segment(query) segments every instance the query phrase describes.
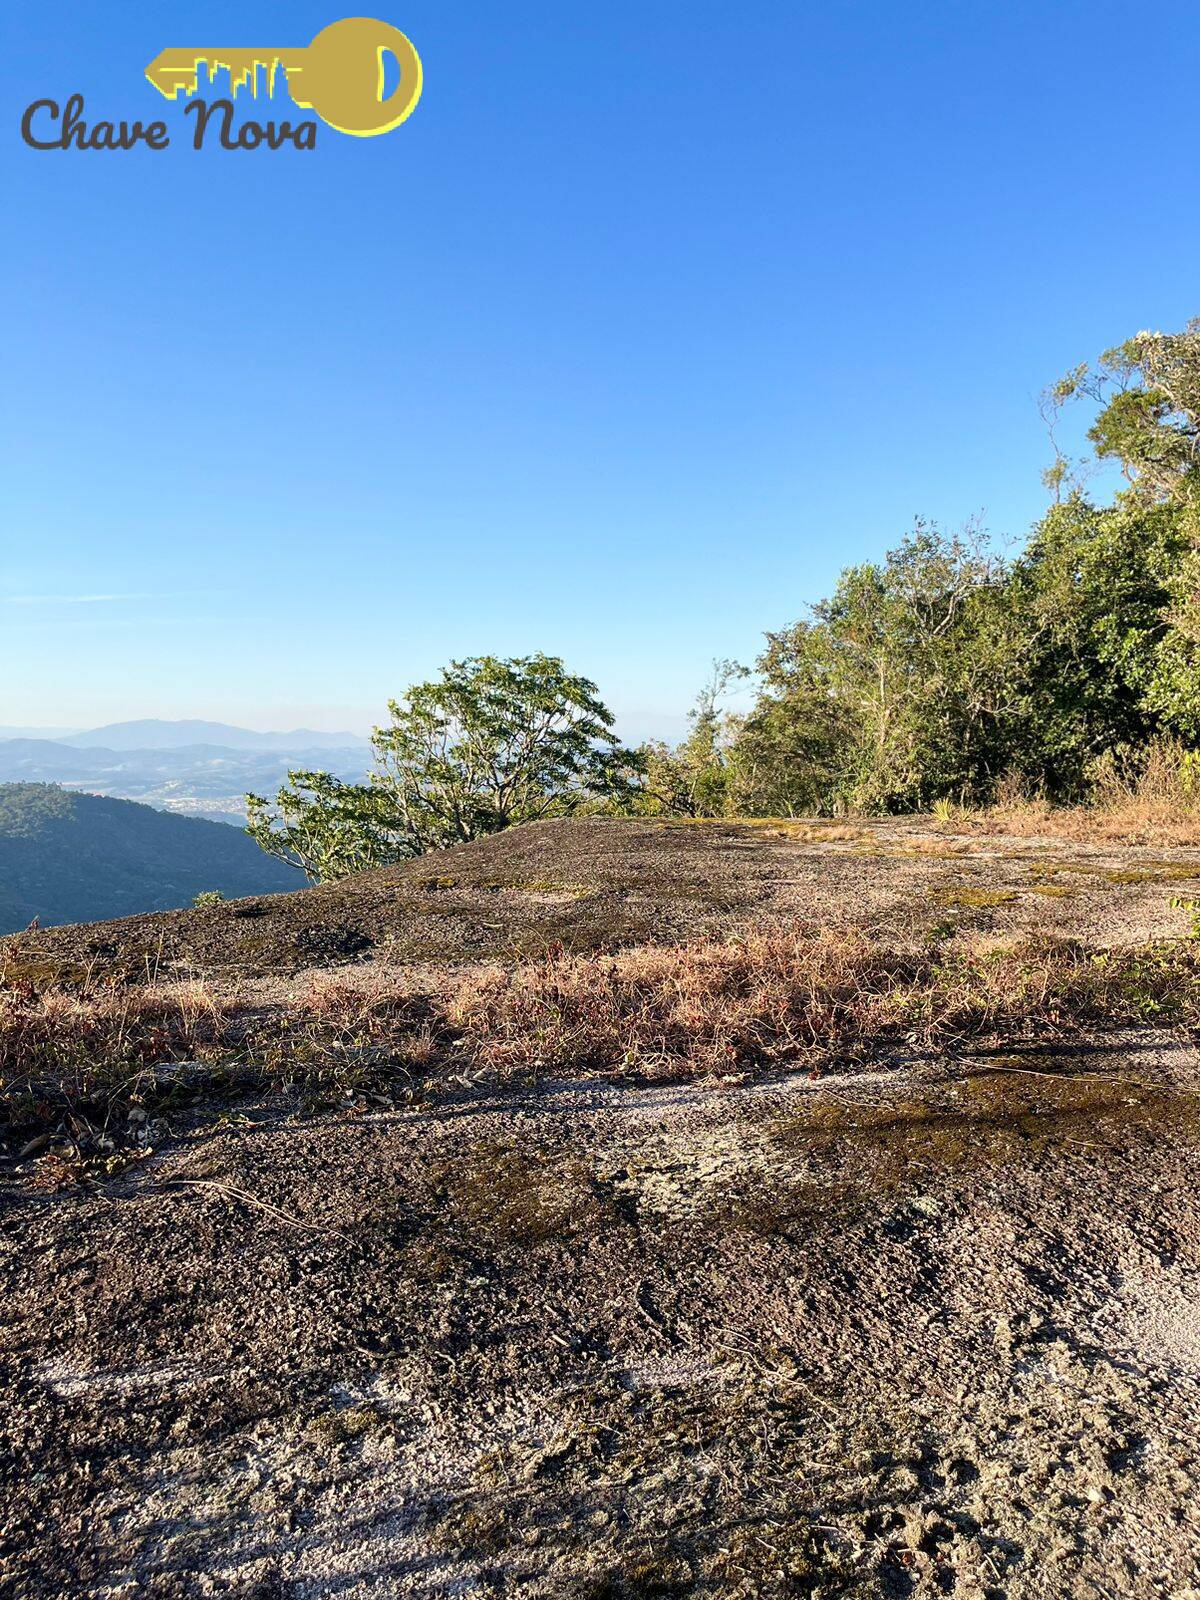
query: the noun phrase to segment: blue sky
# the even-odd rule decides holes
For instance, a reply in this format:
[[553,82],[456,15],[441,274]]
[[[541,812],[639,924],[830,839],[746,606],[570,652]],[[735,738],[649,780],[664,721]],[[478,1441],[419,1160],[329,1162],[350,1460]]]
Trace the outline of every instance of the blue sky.
[[[1177,327],[1200,310],[1200,167],[1195,136],[1200,30],[1193,4],[1028,3],[746,3],[389,0],[375,9],[410,35],[425,62],[425,96],[409,123],[383,138],[349,139],[321,125],[312,153],[192,151],[189,121],[144,82],[142,67],[166,45],[305,42],[344,8],[327,3],[112,5],[110,0],[9,0],[3,47],[6,357],[0,641],[1,723],[83,725],[132,716],[205,716],[261,726],[367,727],[404,686],[462,653],[552,651],[594,678],[631,730],[675,725],[714,655],[753,659],[763,630],[788,624],[852,561],[882,553],[922,513],[951,527],[980,512],[1001,539],[1020,538],[1040,509],[1046,449],[1034,399],[1048,379],[1143,326]],[[32,152],[17,134],[28,101],[76,91],[92,120],[165,116],[173,135],[166,152]],[[271,114],[241,93],[238,118]],[[273,114],[299,116],[278,89]]]

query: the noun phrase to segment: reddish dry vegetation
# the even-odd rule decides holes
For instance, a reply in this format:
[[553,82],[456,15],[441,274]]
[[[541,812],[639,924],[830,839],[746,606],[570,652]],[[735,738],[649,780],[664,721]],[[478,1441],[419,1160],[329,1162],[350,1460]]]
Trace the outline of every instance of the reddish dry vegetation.
[[806,935],[766,934],[667,949],[645,947],[606,958],[568,957],[494,971],[463,985],[449,1011],[475,1058],[502,1072],[581,1067],[692,1074],[737,1067],[852,1058],[884,1042],[944,1047],[971,1036],[1041,1032],[1093,1023],[1128,1024],[1154,1019],[1190,1023],[1200,1018],[1200,970],[1191,951],[1166,946],[1122,955],[1094,955],[1072,943],[1042,939],[989,951],[953,951],[935,945],[919,951],[890,949],[859,930]]
[[1111,764],[1096,775],[1091,804],[1058,808],[1045,799],[1027,795],[1018,779],[1001,783],[996,805],[980,812],[960,811],[957,818],[984,832],[1029,837],[1058,837],[1080,842],[1190,846],[1200,845],[1200,783],[1194,761],[1182,746],[1166,740],[1148,746],[1142,768],[1126,776]]
[[948,1049],[969,1038],[1042,1036],[1086,1027],[1152,1023],[1191,1026],[1200,1022],[1200,959],[1191,943],[1153,945],[1134,951],[1093,953],[1069,941],[1040,938],[984,951],[933,941],[920,948],[889,948],[859,929],[755,935],[672,947],[643,946],[612,955],[552,957],[474,972],[434,994],[414,994],[384,972],[322,974],[284,1005],[247,1012],[201,983],[104,986],[79,993],[18,983],[0,987],[0,1105],[14,1127],[52,1124],[64,1117],[106,1122],[113,1108],[242,1083],[338,1094],[436,1085],[468,1075],[494,1081],[572,1071],[657,1078],[853,1061],[887,1046]]
[[1051,807],[1048,802],[1031,801],[1014,806],[993,808],[966,818],[972,829],[993,834],[1033,838],[1059,838],[1086,843],[1109,843],[1188,847],[1200,846],[1200,812],[1182,812],[1169,805],[1157,806],[1141,801],[1097,807]]

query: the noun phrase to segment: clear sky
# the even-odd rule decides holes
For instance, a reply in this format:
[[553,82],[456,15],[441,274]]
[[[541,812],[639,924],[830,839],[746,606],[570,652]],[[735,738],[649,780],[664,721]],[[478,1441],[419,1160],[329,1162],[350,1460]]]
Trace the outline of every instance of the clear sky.
[[[6,228],[0,724],[85,725],[132,716],[205,716],[261,727],[367,727],[404,686],[462,653],[552,651],[592,677],[635,732],[683,713],[712,656],[754,658],[763,630],[788,624],[852,561],[881,553],[922,513],[952,527],[978,512],[1001,538],[1019,538],[1040,510],[1046,448],[1034,399],[1047,380],[1143,326],[1177,327],[1200,310],[1199,20],[1193,3],[739,0],[510,1],[382,0],[369,6],[411,35],[425,62],[425,97],[408,124],[379,139],[348,139],[321,124],[314,152],[193,152],[190,121],[146,84],[142,67],[166,45],[302,43],[346,10],[334,0],[283,4],[8,0],[2,56]],[[27,102],[83,92],[87,118],[167,118],[173,143],[164,153],[31,152],[18,135]],[[242,91],[237,117],[270,114]],[[274,115],[300,116],[277,88]]]

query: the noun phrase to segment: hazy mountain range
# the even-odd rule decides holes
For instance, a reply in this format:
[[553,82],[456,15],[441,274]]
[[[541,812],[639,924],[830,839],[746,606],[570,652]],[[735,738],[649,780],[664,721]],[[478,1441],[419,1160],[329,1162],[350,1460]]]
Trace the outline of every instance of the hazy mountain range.
[[200,744],[228,749],[284,752],[367,747],[367,739],[348,732],[325,732],[299,728],[290,732],[258,732],[223,723],[192,719],[172,721],[144,719],[116,723],[62,737],[57,742],[80,748],[101,748],[120,751],[189,748]]
[[164,811],[242,826],[245,819],[244,796],[247,791],[273,792],[294,768],[322,768],[349,780],[363,777],[369,765],[370,748],[367,740],[350,733],[330,733],[304,729],[263,733],[214,722],[146,720],[113,724],[81,732],[59,732],[51,739],[35,736],[47,730],[0,729],[0,783],[55,783],[68,790],[139,801]]
[[[346,780],[360,780],[369,770],[371,751],[368,739],[353,733],[297,729],[286,732],[261,732],[213,721],[148,719],[114,723],[88,730],[0,727],[0,783],[53,783],[71,791],[135,800],[171,813],[244,826],[246,792],[275,793],[291,769],[325,769]],[[686,732],[686,719],[636,713],[621,720],[619,735],[631,744],[650,737],[679,738]]]

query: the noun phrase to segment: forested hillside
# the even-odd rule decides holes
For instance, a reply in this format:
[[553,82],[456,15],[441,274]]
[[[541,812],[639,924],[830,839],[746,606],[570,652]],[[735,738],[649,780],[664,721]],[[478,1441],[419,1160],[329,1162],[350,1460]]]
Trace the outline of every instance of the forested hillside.
[[66,792],[50,784],[0,784],[0,934],[24,928],[36,917],[44,925],[112,918],[149,910],[167,910],[189,905],[198,893],[216,891],[228,898],[302,887],[302,876],[263,854],[247,836],[223,824],[173,816],[133,802]]

